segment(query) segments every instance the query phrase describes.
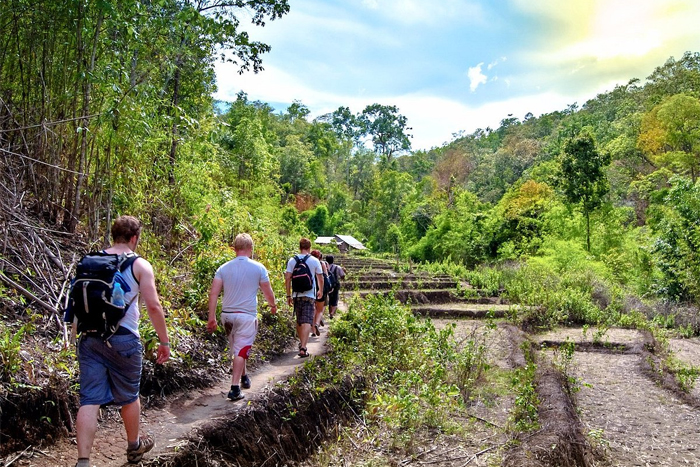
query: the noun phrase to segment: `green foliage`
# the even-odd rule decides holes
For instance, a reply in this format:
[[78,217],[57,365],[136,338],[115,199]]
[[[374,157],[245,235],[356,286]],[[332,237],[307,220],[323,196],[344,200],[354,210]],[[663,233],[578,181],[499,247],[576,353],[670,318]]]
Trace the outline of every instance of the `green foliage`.
[[306,223],[310,231],[318,235],[325,235],[329,233],[327,228],[329,221],[329,216],[327,207],[324,205],[318,205],[313,211],[309,217]]
[[511,379],[511,383],[516,393],[513,409],[510,416],[514,424],[516,430],[524,432],[536,430],[539,426],[538,409],[540,402],[537,395],[535,383],[536,367],[534,363],[530,362],[525,367],[516,369],[513,374]]
[[490,239],[488,227],[486,225],[484,212],[486,208],[473,194],[465,191],[460,191],[455,195],[452,209],[446,210],[435,217],[434,224],[419,241],[408,249],[408,254],[413,260],[422,261],[439,261],[447,259],[461,262],[471,267],[487,259],[489,250],[488,243]]
[[590,251],[590,213],[602,204],[604,195],[609,191],[609,184],[604,169],[610,162],[610,156],[597,150],[593,136],[586,130],[566,142],[561,163],[561,176],[560,183],[569,202],[580,205],[587,221],[587,250]]
[[503,289],[506,298],[514,303],[519,303],[528,306],[515,310],[514,320],[535,328],[547,328],[560,324],[598,324],[607,322],[616,318],[621,307],[622,291],[611,278],[611,274],[605,265],[592,259],[576,242],[550,242],[549,247],[542,250],[542,255],[530,258],[520,264],[483,267],[468,272],[465,277],[471,285],[490,294],[499,294]]
[[671,187],[662,203],[654,204],[649,211],[649,224],[652,230],[654,243],[650,249],[664,278],[657,285],[657,293],[674,299],[697,300],[700,295],[700,258],[697,253],[700,249],[700,187],[688,179],[676,177],[671,180]]
[[352,301],[347,313],[333,322],[331,340],[334,353],[347,356],[372,386],[367,392],[366,411],[368,417],[382,424],[411,432],[424,425],[435,426],[446,422],[440,414],[462,401],[467,402],[485,367],[485,357],[484,336],[474,335],[460,344],[454,341],[452,326],[438,332],[429,320],[420,320],[413,315],[409,308],[396,302],[390,297],[370,296],[364,299]]
[[19,329],[14,329],[4,324],[4,322],[0,322],[0,383],[5,384],[13,384],[17,377],[17,373],[21,371],[23,367],[23,360],[20,354],[22,340],[24,339],[26,331],[26,326],[23,326]]

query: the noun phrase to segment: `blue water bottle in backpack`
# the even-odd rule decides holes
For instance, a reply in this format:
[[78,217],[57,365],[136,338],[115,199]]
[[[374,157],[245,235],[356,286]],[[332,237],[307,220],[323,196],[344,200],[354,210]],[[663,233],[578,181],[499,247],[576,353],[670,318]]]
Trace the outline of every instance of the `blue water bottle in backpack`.
[[111,301],[112,305],[123,308],[125,304],[124,292],[120,283],[116,282],[113,289]]

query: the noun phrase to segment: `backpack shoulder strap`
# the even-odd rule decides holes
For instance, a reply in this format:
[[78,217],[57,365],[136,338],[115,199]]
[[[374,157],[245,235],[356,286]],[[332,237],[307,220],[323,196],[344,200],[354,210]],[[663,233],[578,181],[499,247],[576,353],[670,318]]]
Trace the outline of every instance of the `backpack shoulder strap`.
[[136,254],[132,253],[124,255],[124,258],[120,260],[120,264],[119,268],[120,272],[123,272],[135,262],[140,256]]

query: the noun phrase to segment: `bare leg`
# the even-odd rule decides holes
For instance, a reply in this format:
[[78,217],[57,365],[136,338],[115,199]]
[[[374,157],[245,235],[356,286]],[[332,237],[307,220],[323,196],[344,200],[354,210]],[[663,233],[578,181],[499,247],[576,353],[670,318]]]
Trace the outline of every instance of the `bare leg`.
[[79,408],[76,421],[76,433],[78,449],[78,458],[89,458],[97,429],[97,422],[100,406],[98,405],[84,405]]
[[308,342],[311,326],[309,323],[304,323],[297,326],[298,338],[299,336],[300,344],[301,348],[306,348]]
[[319,326],[322,319],[323,314],[325,306],[325,302],[316,302],[315,305],[314,326]]
[[244,373],[245,375],[246,359],[240,356],[235,356],[232,365],[232,385],[236,386],[240,385],[241,378]]
[[140,413],[141,409],[139,397],[135,401],[129,404],[122,406],[120,413],[123,420],[127,436],[127,441],[130,443],[136,443],[139,439],[139,433]]

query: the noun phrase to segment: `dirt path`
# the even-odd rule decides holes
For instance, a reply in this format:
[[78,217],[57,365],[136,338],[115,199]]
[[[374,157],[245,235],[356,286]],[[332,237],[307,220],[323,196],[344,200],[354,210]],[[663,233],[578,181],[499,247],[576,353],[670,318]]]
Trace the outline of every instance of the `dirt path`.
[[[244,407],[248,401],[259,399],[267,390],[294,373],[295,369],[311,359],[299,359],[296,349],[290,349],[281,357],[254,370],[248,372],[252,382],[252,388],[244,391],[245,399],[234,402],[229,401],[226,396],[230,387],[230,376],[214,387],[189,392],[169,400],[166,406],[156,409],[143,410],[141,420],[141,433],[149,432],[155,437],[156,445],[151,453],[147,454],[145,460],[164,454],[172,453],[187,442],[187,438],[197,429],[209,422],[222,417],[227,417]],[[103,416],[100,422],[90,461],[93,466],[108,467],[134,465],[126,463],[126,434],[116,409],[103,410]],[[77,455],[77,449],[74,437],[61,441],[43,452],[35,451],[31,458],[18,459],[13,465],[37,467],[59,467],[74,466]],[[324,354],[328,326],[320,328],[321,337],[311,337],[307,347],[312,358]]]

